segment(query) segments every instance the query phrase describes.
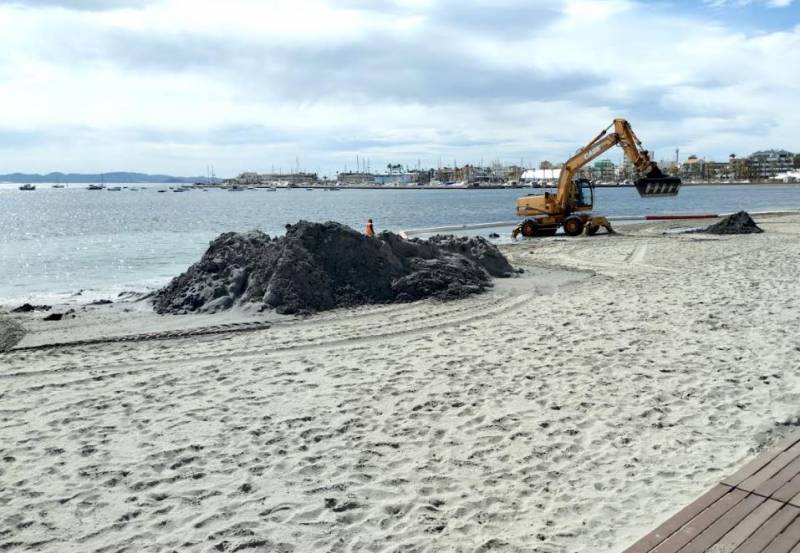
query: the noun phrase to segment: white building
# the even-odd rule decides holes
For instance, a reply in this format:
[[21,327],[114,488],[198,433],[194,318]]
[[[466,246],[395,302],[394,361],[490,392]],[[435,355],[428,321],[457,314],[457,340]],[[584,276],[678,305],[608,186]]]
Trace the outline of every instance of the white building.
[[786,183],[791,183],[800,182],[800,169],[788,171],[782,173],[778,173],[769,179]]
[[526,170],[522,173],[521,180],[523,182],[532,183],[530,182],[550,181],[554,182],[558,181],[561,171],[560,167],[559,169],[530,169]]

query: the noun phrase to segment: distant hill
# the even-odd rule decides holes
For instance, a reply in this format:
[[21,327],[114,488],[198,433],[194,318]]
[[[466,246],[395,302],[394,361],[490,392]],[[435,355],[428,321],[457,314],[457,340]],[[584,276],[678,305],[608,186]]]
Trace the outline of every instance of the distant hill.
[[39,183],[43,182],[50,183],[98,183],[102,182],[109,183],[181,183],[208,182],[208,177],[184,177],[165,175],[157,175],[129,172],[112,172],[100,174],[86,174],[53,172],[46,174],[33,174],[15,173],[0,175],[0,182],[23,183]]

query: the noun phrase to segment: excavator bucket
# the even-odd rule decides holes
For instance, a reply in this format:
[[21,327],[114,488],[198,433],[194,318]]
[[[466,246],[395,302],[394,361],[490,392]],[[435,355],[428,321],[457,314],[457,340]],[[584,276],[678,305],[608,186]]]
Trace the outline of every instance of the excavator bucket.
[[638,179],[635,183],[636,188],[641,197],[647,198],[654,197],[674,196],[678,194],[682,182],[680,178],[676,177],[671,177],[664,175],[654,163],[651,170],[645,177]]
[[674,196],[678,194],[682,182],[680,178],[676,177],[665,177],[661,178],[641,178],[635,182],[635,186],[641,197],[647,198],[652,197]]

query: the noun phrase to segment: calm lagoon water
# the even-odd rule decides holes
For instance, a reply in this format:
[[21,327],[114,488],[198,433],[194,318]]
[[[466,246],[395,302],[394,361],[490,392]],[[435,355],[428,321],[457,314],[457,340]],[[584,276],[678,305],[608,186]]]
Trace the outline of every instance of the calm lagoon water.
[[[56,301],[84,289],[83,300],[110,297],[124,290],[139,290],[160,286],[199,258],[213,238],[222,232],[259,229],[269,234],[281,234],[286,222],[335,220],[361,229],[368,218],[374,218],[376,229],[396,230],[514,220],[514,201],[527,190],[344,190],[335,192],[279,189],[276,193],[257,189],[234,192],[219,190],[156,193],[159,186],[149,185],[136,191],[89,191],[83,188],[52,189],[47,185],[37,185],[37,191],[24,192],[5,184],[0,190],[0,303],[12,303],[24,300]],[[633,188],[596,189],[595,211],[612,216],[630,216],[651,213],[758,211],[762,210],[800,208],[800,186],[709,186],[683,187],[678,197],[641,200]]]

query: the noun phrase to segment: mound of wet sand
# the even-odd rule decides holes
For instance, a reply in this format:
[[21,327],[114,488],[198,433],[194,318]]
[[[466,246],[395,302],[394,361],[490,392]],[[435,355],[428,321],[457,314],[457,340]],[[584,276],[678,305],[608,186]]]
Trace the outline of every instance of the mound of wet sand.
[[21,341],[25,334],[24,328],[16,322],[9,318],[1,314],[0,315],[0,353],[9,350]]
[[26,303],[10,311],[13,313],[30,313],[36,311],[49,311],[52,307],[48,305],[33,305],[29,303]]
[[482,238],[462,238],[438,236],[428,240],[406,240],[390,232],[384,232],[371,239],[346,226],[333,222],[321,224],[302,221],[289,228],[284,237],[272,238],[262,232],[226,233],[216,238],[199,261],[155,295],[154,306],[158,313],[216,312],[238,305],[255,304],[284,314],[307,313],[335,308],[377,303],[407,302],[425,298],[454,299],[481,292],[491,285],[491,277],[509,277],[515,271],[497,248]]
[[725,217],[720,221],[712,225],[701,231],[702,232],[714,234],[739,234],[762,233],[763,231],[755,222],[748,213],[744,211],[739,212]]

